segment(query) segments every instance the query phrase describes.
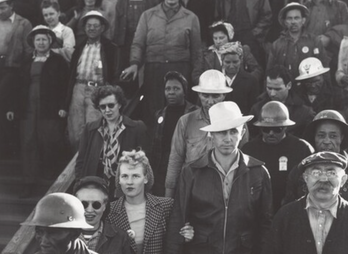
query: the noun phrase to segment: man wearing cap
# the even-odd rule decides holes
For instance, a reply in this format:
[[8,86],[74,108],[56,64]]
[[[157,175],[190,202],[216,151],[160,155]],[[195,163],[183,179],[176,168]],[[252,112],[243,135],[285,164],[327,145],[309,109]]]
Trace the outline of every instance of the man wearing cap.
[[156,180],[152,189],[153,194],[159,196],[164,196],[165,192],[165,181],[171,146],[171,142],[176,124],[181,116],[199,108],[186,100],[188,85],[186,78],[181,73],[174,71],[169,71],[164,78],[164,93],[166,98],[167,106],[161,110],[157,111],[155,117],[156,121],[154,124],[154,138],[152,144],[152,150],[149,157],[152,168],[154,172],[154,176]]
[[14,141],[10,139],[14,136],[19,136],[19,133],[15,133],[12,125],[6,120],[13,121],[14,119],[14,113],[8,113],[15,105],[16,101],[15,99],[18,86],[18,80],[17,80],[19,68],[22,64],[24,57],[32,52],[32,48],[28,44],[26,39],[28,34],[32,29],[31,23],[26,19],[14,12],[13,7],[13,0],[0,0],[0,79],[0,154],[3,155],[9,151],[9,143]]
[[67,111],[69,108],[68,123],[68,128],[69,138],[73,151],[77,151],[80,137],[85,123],[91,121],[96,120],[101,116],[99,111],[93,107],[91,100],[91,95],[95,88],[105,84],[105,81],[113,85],[116,80],[118,74],[116,68],[116,45],[102,35],[109,25],[108,21],[103,16],[99,11],[89,11],[82,19],[87,39],[82,44],[77,45],[72,57],[71,64],[71,69],[66,106]]
[[[312,122],[307,127],[304,133],[304,139],[308,141],[314,148],[316,152],[329,151],[339,153],[347,157],[347,153],[345,151],[348,147],[348,126],[345,119],[338,111],[332,110],[323,110],[317,114]],[[291,171],[288,177],[286,187],[286,194],[283,203],[285,204],[300,198],[308,193],[307,187],[303,179],[301,170],[296,166]],[[344,199],[348,200],[348,182],[340,190],[340,194]]]
[[174,197],[177,180],[184,165],[188,164],[197,159],[208,151],[212,147],[212,143],[206,132],[200,131],[200,128],[205,126],[210,123],[208,111],[211,106],[224,100],[226,94],[232,91],[232,88],[227,87],[225,76],[220,71],[214,70],[207,70],[199,77],[199,85],[192,87],[193,91],[197,92],[202,106],[198,109],[179,118],[173,135],[165,184],[166,189],[165,194],[166,197]]
[[311,107],[316,114],[323,110],[328,109],[332,109],[340,111],[343,111],[347,109],[348,97],[347,91],[341,89],[335,86],[331,86],[327,81],[324,76],[331,68],[324,68],[320,60],[314,57],[310,57],[303,60],[302,61],[299,66],[299,71],[300,75],[295,79],[300,82],[299,93],[306,105]]
[[316,40],[315,36],[308,33],[304,30],[305,23],[309,13],[307,7],[298,3],[293,2],[288,4],[279,12],[278,19],[279,23],[284,27],[284,31],[278,39],[273,42],[268,58],[267,69],[269,69],[275,65],[282,65],[290,71],[293,79],[298,76],[298,66],[302,60],[308,57],[317,57],[323,62],[326,67],[327,63],[327,59],[326,54],[320,42]]
[[273,199],[273,206],[275,214],[279,209],[284,196],[287,177],[292,168],[300,162],[300,161],[314,152],[314,150],[309,143],[292,135],[287,133],[287,127],[295,124],[296,123],[289,119],[289,113],[287,108],[282,102],[272,101],[265,104],[262,108],[261,113],[261,118],[253,124],[258,127],[259,127],[261,134],[254,139],[245,144],[242,148],[243,152],[260,160],[263,161],[271,176]]
[[[260,253],[263,240],[271,224],[272,206],[272,195],[270,177],[262,162],[241,152],[238,146],[245,132],[244,124],[252,119],[251,115],[243,116],[237,104],[233,102],[220,102],[210,108],[209,113],[211,124],[199,129],[205,132],[209,132],[212,138],[213,148],[197,160],[184,167],[179,178],[172,215],[170,219],[167,235],[167,254],[182,253],[198,253],[202,254],[221,253]],[[194,236],[191,242],[184,246],[184,238],[176,233],[186,222],[190,222],[194,230]]]
[[116,226],[111,224],[107,221],[104,220],[109,212],[109,200],[108,196],[109,190],[108,186],[105,180],[96,176],[87,176],[77,181],[73,190],[74,195],[81,201],[84,207],[85,211],[84,215],[87,223],[94,228],[83,229],[80,238],[85,241],[89,249],[101,253],[131,254],[130,248],[130,245],[127,233]]
[[36,206],[32,220],[20,224],[22,225],[35,226],[35,237],[41,249],[35,254],[65,254],[96,254],[96,252],[89,250],[84,242],[78,237],[81,233],[82,229],[88,229],[93,228],[86,221],[84,215],[84,208],[81,202],[77,198],[70,194],[57,192],[49,194],[41,199]]
[[306,183],[309,193],[300,199],[281,208],[274,218],[271,231],[265,245],[263,252],[265,254],[327,254],[331,253],[340,254],[346,253],[348,248],[348,226],[347,222],[348,218],[348,202],[339,195],[339,189],[347,180],[347,176],[345,172],[347,165],[347,158],[337,153],[325,151],[308,156],[298,166]]
[[[280,65],[277,65],[266,71],[266,91],[259,96],[257,103],[253,105],[251,109],[250,114],[255,116],[256,120],[260,119],[260,115],[262,107],[269,101],[277,101],[281,102],[288,108],[290,117],[295,123],[295,125],[289,126],[288,131],[298,137],[302,136],[303,132],[305,128],[310,122],[313,118],[315,114],[311,108],[305,105],[302,99],[294,92],[292,87],[293,85],[292,78],[290,73],[285,67]],[[249,125],[252,136],[255,137],[258,132],[253,126]]]

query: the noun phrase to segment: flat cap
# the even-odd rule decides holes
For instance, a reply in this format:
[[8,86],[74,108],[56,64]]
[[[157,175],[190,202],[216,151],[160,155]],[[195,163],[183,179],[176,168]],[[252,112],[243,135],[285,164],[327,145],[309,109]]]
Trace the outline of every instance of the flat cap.
[[347,157],[342,155],[338,153],[333,152],[323,151],[324,152],[319,152],[311,155],[302,160],[298,167],[299,167],[300,171],[304,172],[304,170],[308,167],[312,165],[319,164],[333,164],[338,166],[342,168],[342,169],[346,169],[347,165]]
[[107,182],[103,179],[99,177],[95,176],[87,176],[78,180],[75,184],[73,188],[73,194],[76,195],[77,191],[88,185],[92,184],[99,187],[104,193],[108,195],[109,191],[109,188]]

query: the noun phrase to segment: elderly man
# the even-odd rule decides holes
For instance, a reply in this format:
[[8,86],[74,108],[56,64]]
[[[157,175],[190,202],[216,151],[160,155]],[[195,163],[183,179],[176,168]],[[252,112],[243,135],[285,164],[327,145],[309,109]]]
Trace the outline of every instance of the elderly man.
[[84,215],[84,208],[81,202],[77,198],[72,195],[64,193],[52,193],[42,198],[38,203],[35,209],[34,215],[31,221],[21,223],[21,225],[35,226],[35,237],[41,249],[35,254],[44,254],[48,253],[53,254],[96,254],[96,252],[89,250],[84,242],[79,237],[83,229],[87,229],[94,228],[86,222]]
[[25,55],[29,55],[32,51],[32,49],[28,44],[26,39],[28,34],[32,30],[32,26],[28,20],[15,13],[13,10],[13,0],[0,0],[0,79],[0,153],[2,156],[9,151],[9,143],[12,136],[19,136],[19,134],[13,135],[8,135],[14,133],[13,128],[6,120],[13,121],[14,117],[13,113],[6,113],[10,111],[13,112],[15,105],[14,106],[17,89],[18,80],[17,80],[19,68],[21,65]]
[[[216,104],[209,109],[209,113],[211,124],[199,129],[205,132],[209,132],[212,138],[213,148],[197,160],[184,168],[180,177],[175,197],[174,206],[167,233],[167,254],[182,253],[197,253],[201,254],[222,253],[260,253],[262,243],[271,223],[272,205],[272,195],[270,177],[262,162],[242,153],[238,148],[240,142],[245,132],[244,124],[251,120],[253,116],[243,116],[237,104],[233,102],[222,102]],[[184,238],[176,233],[186,222],[190,222],[195,232],[191,242],[184,246]]]
[[289,113],[287,108],[282,102],[272,101],[267,103],[262,107],[260,120],[254,123],[255,126],[259,127],[261,134],[257,137],[244,145],[241,149],[244,153],[254,157],[264,162],[271,176],[272,186],[274,212],[278,211],[285,194],[285,188],[287,177],[292,168],[300,162],[300,161],[314,152],[314,150],[309,143],[292,135],[287,133],[287,127],[295,124],[296,123],[289,119]]
[[348,98],[347,91],[341,89],[335,86],[330,86],[329,82],[325,81],[324,74],[331,70],[328,68],[324,68],[320,60],[314,57],[310,57],[305,59],[300,63],[299,67],[299,71],[300,75],[295,79],[300,82],[299,92],[300,96],[307,106],[311,107],[316,114],[323,110],[328,109],[332,109],[340,111],[343,111],[347,109]]
[[[329,151],[344,154],[342,155],[347,156],[345,151],[348,147],[348,126],[343,116],[338,112],[334,110],[325,110],[318,113],[313,120],[308,126],[304,134],[304,138],[313,146],[316,152]],[[288,203],[297,199],[305,195],[308,191],[303,180],[302,173],[298,167],[294,167],[289,175],[286,186],[286,194],[283,203]],[[342,188],[339,190],[342,197],[348,200],[348,183]]]
[[209,124],[209,118],[208,109],[215,104],[224,100],[227,93],[231,92],[232,88],[227,87],[225,76],[220,71],[214,70],[208,70],[201,75],[199,81],[199,85],[193,87],[192,90],[199,93],[198,94],[202,107],[194,111],[179,118],[178,122],[175,128],[171,144],[171,148],[165,184],[166,189],[165,194],[166,197],[174,197],[176,185],[178,179],[183,166],[197,159],[208,151],[212,146],[211,140],[206,132],[201,132],[199,129]]
[[198,107],[186,100],[188,85],[186,78],[181,73],[174,71],[170,71],[165,75],[164,82],[165,87],[164,91],[167,103],[166,107],[156,112],[156,119],[153,137],[152,148],[150,159],[151,164],[154,174],[156,180],[152,189],[154,195],[160,196],[164,196],[165,192],[165,181],[171,146],[171,142],[176,125],[180,117],[197,109]]
[[73,150],[77,151],[80,137],[85,124],[88,122],[96,120],[101,116],[99,111],[93,107],[91,100],[91,95],[95,88],[102,85],[106,82],[113,84],[117,80],[116,61],[116,45],[101,35],[109,26],[108,22],[99,11],[89,11],[82,19],[87,37],[86,41],[76,47],[71,60],[71,69],[66,107],[67,111],[69,108],[68,125],[69,139]]
[[270,50],[267,66],[267,70],[276,65],[282,65],[290,71],[293,79],[298,76],[298,66],[303,59],[310,57],[318,57],[327,67],[327,59],[326,54],[320,42],[316,41],[316,37],[303,30],[309,13],[308,9],[303,5],[296,3],[288,3],[279,13],[278,20],[285,30],[283,34],[274,42]]
[[346,233],[348,229],[348,202],[339,196],[339,188],[344,185],[347,180],[347,176],[345,172],[347,165],[347,157],[337,153],[324,151],[314,154],[306,158],[299,164],[299,168],[303,174],[309,193],[304,197],[283,207],[275,216],[269,237],[266,242],[263,254],[330,254],[328,253],[342,254],[347,252],[348,244],[348,237]]
[[82,202],[85,210],[85,218],[87,223],[94,228],[83,229],[80,236],[86,243],[89,249],[101,253],[131,254],[130,245],[127,233],[114,225],[109,224],[104,220],[109,212],[109,199],[108,197],[109,189],[106,181],[99,177],[95,176],[87,176],[76,182],[73,191],[74,195]]
[[[313,118],[315,114],[311,108],[305,105],[302,99],[293,91],[292,86],[292,79],[289,71],[283,66],[277,65],[270,69],[266,73],[266,92],[265,92],[259,96],[259,100],[251,109],[250,114],[256,116],[257,119],[259,119],[261,109],[267,102],[272,101],[278,101],[283,103],[288,108],[290,117],[296,124],[289,127],[288,131],[296,136],[301,136],[305,128],[310,122]],[[251,126],[249,126],[251,131],[254,137],[257,131]]]

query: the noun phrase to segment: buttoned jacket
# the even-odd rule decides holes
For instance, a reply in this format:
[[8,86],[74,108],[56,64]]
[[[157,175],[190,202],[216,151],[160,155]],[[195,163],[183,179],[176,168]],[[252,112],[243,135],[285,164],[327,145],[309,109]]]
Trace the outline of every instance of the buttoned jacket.
[[[144,236],[143,243],[143,249],[142,253],[137,254],[164,254],[164,246],[163,242],[166,234],[167,228],[167,223],[172,210],[173,202],[172,198],[167,198],[157,197],[147,193],[146,196],[146,203],[145,226]],[[116,201],[115,201],[110,204],[110,212],[107,219],[109,222],[126,231],[131,229],[128,218],[124,203],[126,198],[123,196]],[[129,240],[132,249],[132,253],[137,253],[137,249],[136,244],[133,238]]]

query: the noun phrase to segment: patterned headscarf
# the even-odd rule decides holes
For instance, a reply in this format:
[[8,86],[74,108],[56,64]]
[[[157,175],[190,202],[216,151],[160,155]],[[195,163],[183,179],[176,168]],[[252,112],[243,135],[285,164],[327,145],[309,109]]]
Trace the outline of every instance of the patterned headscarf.
[[221,46],[219,50],[219,54],[224,55],[230,53],[235,53],[239,56],[242,57],[243,55],[243,49],[241,44],[238,40],[237,42],[231,42],[224,44],[226,45]]
[[233,39],[234,35],[234,30],[233,26],[229,23],[221,21],[216,21],[218,22],[214,22],[210,27],[213,31],[219,30],[219,28],[225,30],[227,30],[223,32],[227,32],[228,38],[230,42]]

